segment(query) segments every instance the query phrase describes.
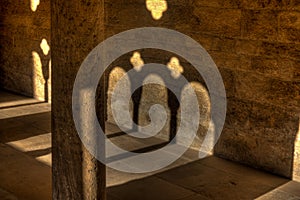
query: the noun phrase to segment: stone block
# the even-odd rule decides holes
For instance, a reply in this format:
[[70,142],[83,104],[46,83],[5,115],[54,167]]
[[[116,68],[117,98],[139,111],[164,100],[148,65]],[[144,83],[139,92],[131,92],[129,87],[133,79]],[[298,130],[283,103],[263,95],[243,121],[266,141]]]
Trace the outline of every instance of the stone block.
[[236,97],[243,99],[247,99],[252,100],[263,103],[275,104],[275,105],[298,109],[299,109],[299,96],[300,86],[299,82],[295,81],[293,82],[289,81],[285,81],[269,78],[256,74],[250,75],[243,72],[239,72],[241,73],[236,73],[235,79],[236,87]]
[[285,11],[287,12],[281,12],[279,16],[279,40],[283,42],[300,42],[300,12],[291,12]]
[[234,79],[234,75],[232,71],[232,70],[224,68],[219,68],[220,73],[222,77],[224,86],[225,86],[226,94],[226,98],[231,97],[235,95],[235,90]]
[[253,103],[249,118],[250,127],[254,129],[273,129],[283,134],[287,134],[291,136],[296,134],[295,133],[297,132],[299,120],[297,115],[296,115],[295,111],[293,112],[289,110],[285,110],[281,107],[272,106],[270,105],[257,103]]
[[191,1],[195,6],[200,7],[206,7],[223,8],[239,8],[241,3],[241,0],[214,0],[210,1],[200,0],[193,0]]
[[233,128],[239,127],[248,128],[249,126],[250,115],[252,107],[252,103],[249,101],[244,100],[240,100],[233,98],[228,98],[227,101],[227,111],[225,125],[228,128],[235,129]]
[[255,134],[253,130],[245,129],[241,130],[237,129],[227,129],[225,128],[217,145],[216,146],[215,151],[216,155],[227,158],[231,160],[237,161],[251,166],[255,166],[261,169],[288,177],[291,177],[292,161],[292,153],[278,137],[274,137],[266,138],[260,137],[264,134],[263,130],[255,132]]
[[259,49],[259,54],[262,55],[274,58],[279,58],[277,57],[284,58],[289,58],[294,60],[299,60],[300,54],[300,44],[294,43],[278,43],[266,42],[262,42]]
[[216,51],[210,53],[210,54],[218,67],[230,69],[234,71],[237,70],[250,70],[251,64],[251,57],[244,55],[240,55],[232,54],[224,52],[214,52]]
[[261,40],[276,41],[277,37],[278,29],[278,24],[277,19],[278,13],[275,11],[263,10],[244,10],[242,14],[242,37],[244,38],[256,40]]
[[293,77],[295,81],[299,81],[300,79],[300,61],[296,61],[298,62],[294,62],[294,68]]
[[295,66],[294,61],[287,59],[278,59],[259,57],[253,57],[251,63],[251,68],[249,68],[249,71],[254,71],[263,75],[275,78],[279,78],[285,80],[292,80],[293,78],[294,64]]
[[237,40],[236,45],[236,50],[237,54],[246,55],[251,55],[253,56],[260,55],[260,50],[262,43],[263,42],[251,40]]
[[242,0],[241,2],[241,6],[246,9],[270,9],[274,10],[275,9],[279,10],[286,9],[292,9],[295,4],[294,0],[251,0],[253,1],[246,0]]
[[237,37],[241,35],[240,29],[241,17],[242,15],[241,10],[237,9],[217,9],[205,7],[195,7],[193,11],[193,14],[198,17],[199,23],[200,21],[200,26],[197,27],[197,31],[214,34],[217,34],[226,36],[231,37]]
[[231,38],[224,38],[214,37],[213,40],[212,45],[210,49],[211,51],[224,52],[228,54],[233,53],[235,53],[235,50],[236,40],[235,40]]

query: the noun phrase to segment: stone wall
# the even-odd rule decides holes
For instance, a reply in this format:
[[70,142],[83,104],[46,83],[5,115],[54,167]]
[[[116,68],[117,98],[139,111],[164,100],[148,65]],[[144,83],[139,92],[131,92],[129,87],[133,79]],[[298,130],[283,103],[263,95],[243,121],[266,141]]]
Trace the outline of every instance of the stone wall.
[[[289,177],[294,176],[296,180],[300,175],[300,157],[299,142],[296,138],[299,129],[300,93],[300,4],[295,0],[185,0],[175,1],[167,0],[167,9],[160,15],[155,16],[150,7],[146,8],[145,0],[106,0],[104,5],[105,13],[105,38],[129,29],[148,26],[164,27],[176,30],[188,35],[200,43],[210,54],[216,63],[223,77],[227,93],[228,107],[226,123],[221,137],[215,149],[216,155]],[[16,2],[11,0],[1,3],[0,18],[0,48],[0,86],[13,91],[43,99],[50,92],[50,52],[48,52],[50,44],[50,1],[24,0]],[[195,71],[183,58],[177,57],[184,69],[184,74],[193,84],[196,89],[203,118],[201,118],[197,145],[201,144],[201,140],[207,129],[210,111],[208,98],[205,86],[200,76],[195,77]],[[149,124],[149,118],[147,114],[150,104],[154,103],[155,98],[150,98],[152,93],[159,98],[157,102],[162,103],[168,109],[165,87],[147,86],[143,95],[140,107],[140,124]],[[145,63],[154,62],[167,64],[174,55],[164,52],[142,51],[138,50]],[[133,52],[131,52],[113,65],[127,69],[134,67],[130,62]],[[59,81],[56,86],[61,98],[68,93],[72,84],[63,87]],[[76,61],[76,69],[90,50],[101,39],[97,39]],[[75,32],[69,28],[70,32],[66,32],[60,39],[65,40],[70,40],[68,44],[75,49],[70,42],[76,40],[70,36]],[[83,26],[79,46],[84,49],[85,30]],[[62,67],[67,58],[60,58],[58,53],[56,57],[58,66]],[[69,72],[58,69],[57,76],[70,76]],[[80,27],[86,22],[76,17],[75,25]],[[166,138],[170,127],[166,126],[162,132],[162,137]],[[91,8],[87,1],[82,17]],[[115,71],[110,77],[119,77],[118,72]],[[93,22],[92,16],[88,16],[87,22]],[[57,51],[63,42],[57,41]],[[113,122],[112,116],[108,113],[108,120]],[[66,17],[65,22],[75,21]],[[74,55],[69,52],[61,52],[67,55]],[[59,23],[59,15],[54,23]],[[74,11],[81,10],[79,5]],[[60,117],[65,120],[65,115]],[[60,23],[61,28],[65,25]],[[93,37],[92,32],[89,37]]]
[[[215,149],[215,154],[219,156],[288,177],[299,175],[299,150],[296,143],[296,136],[299,126],[300,99],[300,4],[294,0],[263,0],[259,1],[245,0],[211,0],[167,1],[168,7],[159,20],[153,19],[143,0],[137,0],[125,1],[118,0],[114,1],[106,1],[105,7],[106,11],[106,37],[110,36],[128,29],[147,26],[164,27],[177,30],[190,36],[201,44],[210,54],[216,63],[223,77],[227,95],[228,107],[226,123],[221,137]],[[145,63],[156,61],[166,65],[171,56],[164,54],[151,55],[140,51]],[[192,68],[180,58],[186,77],[193,74]],[[140,117],[146,119],[149,106],[144,106],[140,112],[144,113]],[[146,90],[153,93],[162,93],[162,88],[159,92],[153,87]],[[198,131],[199,138],[206,130],[204,125],[202,130]],[[116,64],[130,66],[129,62],[124,61]],[[199,79],[198,84],[205,86]],[[130,59],[131,54],[127,56],[126,60]]]
[[1,62],[0,71],[0,87],[42,100],[49,100],[51,99],[50,56],[50,0],[24,0],[18,1],[8,0],[1,2],[0,10],[0,64]]

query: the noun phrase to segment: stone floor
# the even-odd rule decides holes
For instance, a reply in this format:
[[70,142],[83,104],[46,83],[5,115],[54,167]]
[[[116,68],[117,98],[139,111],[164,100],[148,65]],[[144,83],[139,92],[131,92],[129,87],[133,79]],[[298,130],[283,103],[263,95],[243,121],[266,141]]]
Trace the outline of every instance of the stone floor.
[[[189,150],[183,157],[165,169],[155,173],[143,174],[132,174],[124,173],[108,168],[107,173],[108,200],[131,200],[135,199],[152,200],[187,200],[210,199],[276,199],[292,200],[300,199],[300,183],[292,181],[212,156],[197,161],[197,152]],[[6,92],[0,90],[0,200],[26,199],[31,200],[42,200],[51,199],[51,146],[50,105],[33,99]],[[130,150],[148,149],[149,146],[153,147],[159,145],[162,141],[154,138],[146,140],[131,139],[126,135],[118,134],[119,130],[111,124],[107,124],[107,132],[110,136],[112,141],[123,148]]]

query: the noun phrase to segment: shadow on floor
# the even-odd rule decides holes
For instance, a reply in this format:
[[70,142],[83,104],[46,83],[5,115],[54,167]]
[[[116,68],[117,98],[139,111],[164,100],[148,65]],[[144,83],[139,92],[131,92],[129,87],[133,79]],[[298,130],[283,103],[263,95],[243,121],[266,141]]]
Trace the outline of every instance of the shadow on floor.
[[50,105],[33,99],[17,95],[4,91],[0,91],[0,158],[1,162],[0,167],[0,199],[31,199],[29,200],[51,199],[52,195],[51,182],[51,148]]
[[[295,182],[222,159],[212,156],[201,160],[197,160],[198,153],[190,149],[185,155],[170,166],[165,169],[155,173],[143,174],[133,174],[123,173],[107,167],[107,190],[108,200],[178,200],[225,199],[253,199],[257,198],[265,200],[268,199],[300,199],[300,184]],[[8,103],[4,102],[3,92],[0,92],[0,158],[1,162],[0,167],[0,199],[13,198],[36,200],[44,200],[51,199],[52,194],[51,183],[51,143],[50,108],[49,104],[42,103],[34,104],[17,104],[18,97],[13,98],[9,93]],[[111,125],[107,125],[108,133],[112,134],[111,141],[121,147],[131,151],[141,149],[137,152],[153,150],[151,146],[160,145],[162,141],[154,138],[146,140],[133,139],[127,135],[121,134],[119,129]]]
[[[245,166],[230,162],[226,160],[212,156],[204,159],[200,160],[156,174],[136,180],[130,181],[126,183],[114,186],[108,187],[108,200],[130,200],[134,199],[153,200],[185,200],[208,199],[255,199],[260,197],[260,199],[300,199],[300,184],[289,180],[250,168]],[[284,184],[294,184],[294,188],[288,191],[281,188]],[[281,198],[274,198],[273,192],[281,193]],[[134,176],[128,173],[127,176]]]

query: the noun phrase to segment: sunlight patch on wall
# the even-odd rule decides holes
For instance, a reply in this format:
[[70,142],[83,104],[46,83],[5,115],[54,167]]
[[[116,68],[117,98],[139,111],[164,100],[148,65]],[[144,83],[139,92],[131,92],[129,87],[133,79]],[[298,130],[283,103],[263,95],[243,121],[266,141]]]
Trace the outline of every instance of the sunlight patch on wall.
[[38,6],[39,6],[40,2],[40,0],[31,0],[30,3],[31,10],[34,12],[36,11]]
[[34,51],[32,52],[33,66],[33,90],[34,98],[41,100],[45,100],[44,99],[40,98],[44,96],[44,87],[45,81],[43,75],[42,68],[42,64],[41,59],[38,53]]
[[51,60],[49,55],[50,49],[50,47],[47,40],[43,38],[40,44],[40,50],[38,51],[32,51],[33,75],[32,73],[33,87],[33,95],[36,99],[44,101],[51,102]]
[[45,92],[48,92],[48,102],[51,102],[51,96],[52,98],[51,91],[51,81],[52,77],[51,79],[52,74],[52,70],[50,69],[52,69],[51,64],[52,66],[51,58],[49,61],[49,66],[48,64],[49,68],[49,75],[47,85],[48,83],[48,90]]
[[[113,116],[112,111],[111,105],[114,104],[120,109],[126,109],[121,106],[124,105],[125,99],[119,99],[119,102],[112,102],[112,95],[117,84],[120,79],[124,76],[126,77],[124,77],[126,80],[126,84],[124,85],[122,85],[122,89],[128,94],[132,93],[131,92],[131,86],[129,78],[124,69],[120,67],[116,67],[110,72],[109,77],[108,83],[107,102],[107,121],[111,123],[116,124],[116,123]],[[133,116],[133,111],[132,113],[133,108],[133,104],[132,100],[130,100],[129,105],[131,116]],[[131,128],[131,123],[129,127],[123,124],[124,128]]]
[[138,52],[134,52],[132,58],[131,56],[130,61],[136,71],[141,71],[142,67],[144,66],[144,62],[142,58],[141,57],[140,53]]
[[167,11],[168,7],[167,5],[167,1],[165,0],[146,0],[146,6],[149,11],[150,11],[153,18],[153,19],[157,20],[161,19],[162,15],[163,17],[163,12]]
[[[188,121],[185,119],[181,120],[182,111],[180,108],[178,113],[177,122],[178,126],[180,125],[184,132],[189,132],[190,130],[190,123],[198,123],[199,127],[197,132],[197,136],[191,146],[192,149],[199,150],[206,135],[209,126],[211,122],[210,121],[211,104],[210,100],[209,93],[205,86],[198,82],[191,82],[190,85],[194,90],[195,93],[197,97],[199,107],[200,115],[199,121]],[[190,105],[191,98],[190,98],[192,94],[188,92],[190,90],[187,90],[187,86],[185,86],[182,91],[181,101],[181,105]],[[184,142],[188,140],[185,135],[183,135],[178,137],[178,143],[182,145],[188,145]],[[184,112],[187,114],[192,113],[190,109],[194,109],[194,108],[187,106],[187,108]]]
[[294,156],[293,173],[293,180],[298,181],[300,181],[300,118],[299,121],[299,125],[298,132],[295,139],[294,150]]
[[184,71],[183,67],[180,64],[180,62],[178,58],[174,57],[173,56],[170,60],[170,61],[167,65],[167,66],[171,71],[171,73],[172,77],[176,78],[180,78],[179,77]]
[[49,44],[48,43],[46,39],[42,39],[41,44],[40,42],[40,47],[42,50],[44,55],[48,55],[50,50]]

